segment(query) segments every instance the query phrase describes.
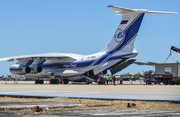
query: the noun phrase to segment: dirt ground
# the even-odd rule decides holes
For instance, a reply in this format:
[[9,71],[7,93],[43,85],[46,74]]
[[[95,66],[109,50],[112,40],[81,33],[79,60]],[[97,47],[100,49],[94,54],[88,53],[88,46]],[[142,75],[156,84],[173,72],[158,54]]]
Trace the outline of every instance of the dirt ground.
[[[77,117],[81,116],[85,117],[94,116],[153,116],[180,116],[180,102],[160,101],[137,101],[115,100],[108,100],[92,99],[70,98],[36,98],[10,97],[4,96],[6,97],[0,97],[0,117],[8,116],[9,117],[35,117],[33,116],[42,117],[48,117],[70,116]],[[160,97],[164,96],[161,94],[167,94],[172,97],[174,93],[179,96],[180,89],[180,85],[167,86],[163,85],[119,85],[115,86],[111,85],[106,86],[102,85],[41,85],[27,84],[29,85],[21,84],[0,84],[1,93],[16,93],[18,90],[20,93],[24,92],[24,94],[29,93],[31,94],[35,91],[40,91],[37,93],[43,93],[40,95],[44,95],[52,92],[52,95],[62,94],[61,92],[65,91],[69,93],[68,91],[74,91],[75,93],[79,91],[90,92],[90,96],[94,96],[92,94],[98,90],[98,93],[104,91],[118,91],[124,92],[128,91],[134,96],[135,94],[130,92],[154,92],[156,95],[158,92]],[[123,94],[119,93],[121,96]]]
[[[19,113],[22,115],[38,115],[54,113],[58,112],[65,113],[69,112],[67,113],[73,112],[79,110],[84,111],[91,110],[126,110],[128,109],[133,110],[131,109],[140,110],[159,110],[164,111],[162,110],[169,111],[176,111],[180,112],[180,102],[165,102],[153,101],[155,102],[149,101],[132,101],[112,100],[107,100],[87,99],[83,99],[63,98],[48,98],[44,99],[32,98],[24,98],[4,97],[0,97],[0,113],[7,113],[11,114],[14,113]],[[38,105],[39,111],[40,112],[38,112],[37,107]]]

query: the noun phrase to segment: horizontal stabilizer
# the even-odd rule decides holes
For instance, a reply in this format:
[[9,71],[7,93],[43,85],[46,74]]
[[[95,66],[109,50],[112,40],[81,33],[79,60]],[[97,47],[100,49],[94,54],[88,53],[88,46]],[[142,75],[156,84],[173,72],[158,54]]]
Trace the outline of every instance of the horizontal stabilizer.
[[144,62],[134,62],[134,64],[141,65],[149,65],[154,66],[158,63],[150,62],[146,62],[148,63]]
[[114,74],[122,70],[130,65],[136,61],[136,59],[131,59],[129,60],[124,62],[118,65],[110,70],[112,75],[113,74]]
[[109,5],[108,8],[110,8],[117,11],[116,12],[115,14],[118,15],[128,14],[137,13],[148,13],[163,14],[178,14],[178,12],[172,12],[158,11],[152,11],[145,9],[131,9],[119,7],[111,5]]

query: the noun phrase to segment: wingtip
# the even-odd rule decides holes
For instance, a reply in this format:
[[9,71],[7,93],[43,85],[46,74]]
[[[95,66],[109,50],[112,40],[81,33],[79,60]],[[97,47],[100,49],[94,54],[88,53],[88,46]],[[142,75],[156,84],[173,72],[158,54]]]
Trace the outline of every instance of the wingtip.
[[179,12],[169,12],[169,14],[179,14]]

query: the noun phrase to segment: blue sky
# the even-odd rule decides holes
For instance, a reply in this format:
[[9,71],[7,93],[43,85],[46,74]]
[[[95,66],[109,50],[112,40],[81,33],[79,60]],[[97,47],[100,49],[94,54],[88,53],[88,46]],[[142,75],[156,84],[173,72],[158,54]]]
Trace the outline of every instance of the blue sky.
[[[74,53],[87,55],[95,53],[100,51],[106,47],[110,41],[122,18],[121,16],[116,16],[114,10],[107,8],[108,5],[111,5],[135,9],[145,9],[159,11],[163,11],[180,12],[180,0],[108,0],[40,0],[1,0],[0,3],[0,52],[0,58],[13,56],[46,53],[54,52],[65,53]],[[179,37],[180,29],[180,14],[145,14],[145,15],[135,42],[135,47],[138,52],[137,61],[146,62],[164,62],[169,54],[171,45],[180,48],[180,35]],[[144,66],[132,65],[117,74],[120,74],[130,72],[135,73],[153,69],[151,66]],[[10,74],[9,67],[16,62],[0,61],[0,75],[5,75]],[[173,57],[178,61],[180,61],[180,54],[178,53],[172,52]],[[167,62],[174,62],[170,57]]]

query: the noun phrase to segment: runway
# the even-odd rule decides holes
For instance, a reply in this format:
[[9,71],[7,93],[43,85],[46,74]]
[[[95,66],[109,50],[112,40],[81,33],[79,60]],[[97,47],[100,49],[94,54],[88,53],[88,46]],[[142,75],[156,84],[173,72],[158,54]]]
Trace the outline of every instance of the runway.
[[22,83],[16,84],[6,84],[0,83],[0,95],[16,95],[37,96],[58,97],[64,97],[85,98],[89,98],[110,99],[114,99],[135,100],[151,100],[172,101],[180,101],[180,86],[178,85],[115,85],[117,86],[110,85],[104,86],[106,85],[73,85],[75,84],[69,85],[44,85],[46,84],[36,85],[31,83],[29,84],[20,84]]

